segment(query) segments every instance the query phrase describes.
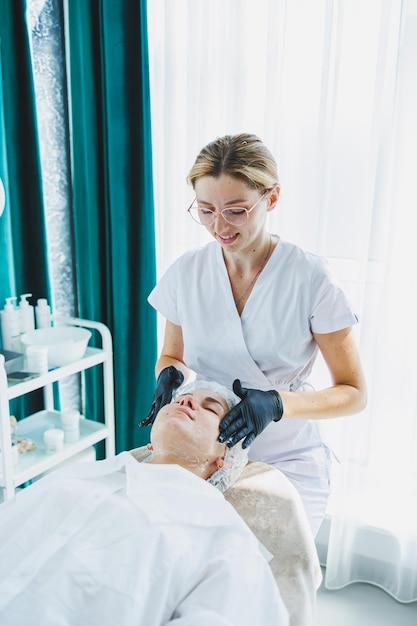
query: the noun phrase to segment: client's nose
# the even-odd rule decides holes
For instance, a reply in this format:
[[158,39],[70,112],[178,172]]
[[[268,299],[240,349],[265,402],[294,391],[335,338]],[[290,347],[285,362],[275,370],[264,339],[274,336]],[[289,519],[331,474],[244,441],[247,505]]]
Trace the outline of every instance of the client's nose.
[[183,406],[187,406],[194,409],[196,407],[194,397],[190,394],[186,394],[179,399],[179,404]]

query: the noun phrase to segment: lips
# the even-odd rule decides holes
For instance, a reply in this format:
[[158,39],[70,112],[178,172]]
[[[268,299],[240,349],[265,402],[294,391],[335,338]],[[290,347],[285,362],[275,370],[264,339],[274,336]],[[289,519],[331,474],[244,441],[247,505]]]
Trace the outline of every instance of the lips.
[[228,245],[237,240],[238,234],[228,235],[221,235],[218,233],[217,232],[217,237],[220,242],[226,245]]
[[194,421],[194,418],[190,411],[185,407],[180,406],[176,406],[178,407],[175,407],[177,412],[181,412],[180,413],[185,415],[190,419]]

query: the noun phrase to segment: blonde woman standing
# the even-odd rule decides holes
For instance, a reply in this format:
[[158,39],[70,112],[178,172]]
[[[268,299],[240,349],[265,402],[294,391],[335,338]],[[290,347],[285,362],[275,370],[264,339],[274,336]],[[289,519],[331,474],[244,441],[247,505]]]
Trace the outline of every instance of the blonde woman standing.
[[[361,412],[366,403],[366,385],[351,326],[359,321],[325,260],[267,231],[266,216],[278,203],[280,189],[275,159],[260,139],[250,133],[218,138],[203,148],[197,157],[188,178],[197,196],[188,210],[195,220],[209,231],[214,241],[202,248],[187,252],[174,262],[150,294],[149,302],[167,321],[162,351],[156,366],[157,384],[150,413],[141,425],[151,424],[160,407],[169,402],[175,389],[193,372],[199,377],[216,380],[232,389],[242,400],[221,420],[219,440],[231,446],[244,437],[244,446],[250,446],[249,458],[277,466],[293,483],[301,495],[314,535],[318,531],[325,512],[330,486],[330,467],[332,455],[320,432],[320,420]],[[332,386],[315,391],[309,383],[309,376],[319,350],[331,374]]]

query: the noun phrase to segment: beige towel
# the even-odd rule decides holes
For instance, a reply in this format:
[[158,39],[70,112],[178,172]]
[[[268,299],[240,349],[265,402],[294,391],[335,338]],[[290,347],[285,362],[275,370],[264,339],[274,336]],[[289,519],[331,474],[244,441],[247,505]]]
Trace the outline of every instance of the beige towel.
[[317,590],[321,582],[322,575],[314,540],[301,499],[296,489],[283,473],[275,468],[260,462],[249,462],[240,477],[225,494],[226,498],[235,508],[260,541],[273,555],[270,565],[289,613],[291,626],[310,626],[314,624]]

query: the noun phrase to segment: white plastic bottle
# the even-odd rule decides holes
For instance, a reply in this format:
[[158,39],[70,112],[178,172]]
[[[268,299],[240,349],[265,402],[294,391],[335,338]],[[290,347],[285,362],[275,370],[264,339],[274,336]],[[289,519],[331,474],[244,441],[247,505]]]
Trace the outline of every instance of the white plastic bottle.
[[46,328],[51,326],[51,309],[48,303],[46,298],[41,298],[37,300],[37,304],[35,309],[36,325],[37,328]]
[[30,331],[34,330],[35,326],[35,322],[34,307],[30,305],[27,299],[33,295],[28,293],[20,295],[20,301],[18,309],[19,313],[20,323],[20,333],[23,334]]
[[15,297],[7,297],[4,309],[0,311],[2,342],[3,349],[17,352],[21,352],[20,331],[20,318],[18,309],[11,303],[18,298]]

